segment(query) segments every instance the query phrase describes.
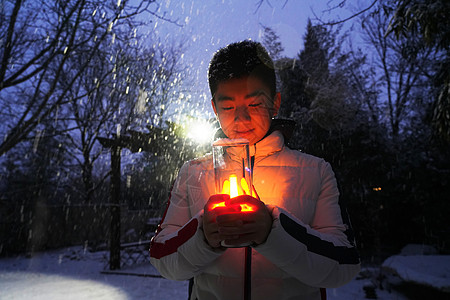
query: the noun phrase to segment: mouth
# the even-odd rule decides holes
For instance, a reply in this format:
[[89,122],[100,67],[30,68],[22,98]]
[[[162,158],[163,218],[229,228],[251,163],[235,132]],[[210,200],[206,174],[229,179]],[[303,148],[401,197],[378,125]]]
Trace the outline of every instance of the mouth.
[[246,135],[251,134],[254,130],[255,129],[251,129],[249,130],[235,130],[235,134],[240,136],[241,135]]

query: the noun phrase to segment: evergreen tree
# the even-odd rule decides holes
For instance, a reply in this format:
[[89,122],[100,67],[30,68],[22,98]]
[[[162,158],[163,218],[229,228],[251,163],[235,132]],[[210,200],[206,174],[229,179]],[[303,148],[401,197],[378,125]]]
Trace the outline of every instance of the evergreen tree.
[[[384,141],[382,137],[383,130],[376,123],[369,108],[373,101],[372,91],[368,87],[364,67],[365,58],[359,51],[341,51],[342,37],[338,37],[338,31],[328,30],[322,26],[316,26],[308,22],[305,38],[304,48],[300,52],[297,60],[286,61],[286,66],[280,72],[283,85],[281,114],[292,118],[299,124],[291,145],[306,152],[323,158],[332,164],[340,186],[342,201],[347,202],[356,228],[357,240],[362,242],[364,250],[380,249],[380,235],[378,214],[380,210],[380,195],[372,189],[384,184],[379,180],[387,171],[389,161],[385,161]],[[368,213],[371,217],[370,221],[366,220]],[[367,169],[373,170],[368,174]]]
[[313,25],[310,19],[308,21],[306,31],[304,38],[304,49],[299,54],[301,68],[306,72],[311,80],[310,84],[319,85],[325,83],[329,75],[329,57],[327,39],[331,37],[329,32],[321,25]]
[[274,61],[278,61],[279,60],[283,57],[282,54],[284,50],[284,48],[277,33],[271,28],[267,26],[261,25],[263,29],[263,36],[262,44],[266,49],[269,53],[271,57]]

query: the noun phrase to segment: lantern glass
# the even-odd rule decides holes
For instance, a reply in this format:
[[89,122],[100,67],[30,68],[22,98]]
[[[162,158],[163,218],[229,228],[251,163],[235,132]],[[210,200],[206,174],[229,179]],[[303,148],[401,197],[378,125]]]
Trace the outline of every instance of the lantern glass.
[[[249,153],[249,142],[245,139],[219,139],[213,143],[213,154],[215,181],[215,188],[216,194],[228,194],[232,198],[241,195],[252,195],[253,188],[252,183],[252,171]],[[243,247],[248,246],[252,243],[245,243],[237,245],[228,245],[222,240],[221,245],[225,247]],[[245,211],[253,211],[253,208],[249,209],[245,205],[241,206],[241,213],[245,213]],[[226,206],[226,203],[221,203],[216,206]]]
[[225,139],[216,140],[213,144],[213,156],[215,180],[215,188],[216,194],[229,194],[231,198],[233,198],[239,195],[251,195],[252,189],[252,176],[251,164],[249,154],[249,142],[245,139]]

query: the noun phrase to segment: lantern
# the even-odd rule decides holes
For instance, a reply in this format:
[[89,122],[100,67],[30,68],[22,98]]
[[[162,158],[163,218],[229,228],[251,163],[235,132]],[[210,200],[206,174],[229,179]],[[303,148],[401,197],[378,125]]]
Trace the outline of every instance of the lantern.
[[[215,182],[215,188],[216,194],[225,194],[229,195],[231,199],[241,195],[252,195],[253,190],[251,168],[249,156],[249,142],[245,139],[219,139],[213,143],[213,155]],[[241,203],[238,205],[230,205],[228,201],[224,201],[212,204],[211,208],[224,207],[229,208],[223,213],[236,213],[241,214],[255,211],[256,207],[249,203]],[[230,247],[242,247],[247,246],[250,244],[234,245],[226,245],[223,241],[221,246]]]

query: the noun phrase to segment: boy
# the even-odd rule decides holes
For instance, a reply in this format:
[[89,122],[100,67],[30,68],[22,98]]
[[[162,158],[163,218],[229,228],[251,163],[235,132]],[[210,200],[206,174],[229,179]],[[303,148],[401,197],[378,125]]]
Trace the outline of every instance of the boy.
[[[334,175],[329,164],[321,159],[287,148],[284,143],[283,131],[277,128],[277,120],[271,120],[277,114],[281,101],[280,94],[276,92],[275,74],[272,61],[266,51],[258,42],[243,41],[226,46],[216,52],[210,63],[208,77],[212,98],[211,103],[224,135],[229,138],[246,138],[249,142],[253,165],[253,185],[259,199],[249,196],[233,197],[234,203],[249,202],[258,208],[255,212],[245,214],[245,220],[238,214],[221,214],[219,209],[210,210],[211,203],[222,199],[224,195],[215,195],[212,157],[208,156],[185,163],[181,169],[174,185],[165,215],[150,248],[151,262],[164,277],[177,280],[193,279],[189,299],[321,299],[325,288],[337,287],[348,282],[359,272],[360,266],[359,258],[353,243],[348,239],[349,225],[344,223],[338,200],[339,194]],[[227,248],[221,246],[222,240],[228,245],[251,243],[251,247]]]

